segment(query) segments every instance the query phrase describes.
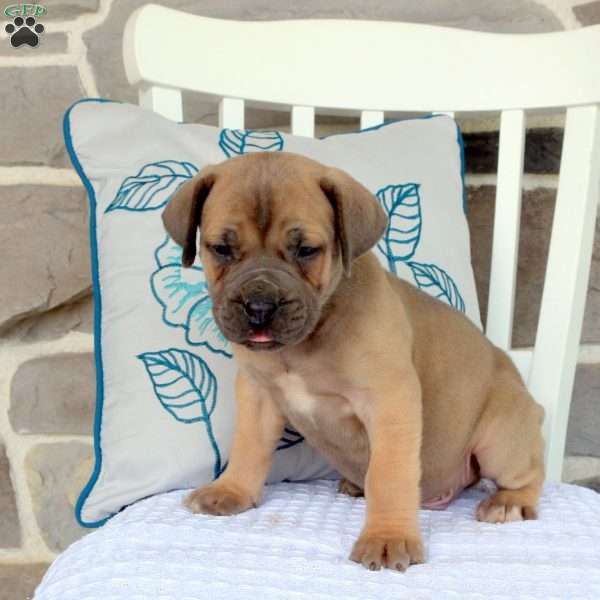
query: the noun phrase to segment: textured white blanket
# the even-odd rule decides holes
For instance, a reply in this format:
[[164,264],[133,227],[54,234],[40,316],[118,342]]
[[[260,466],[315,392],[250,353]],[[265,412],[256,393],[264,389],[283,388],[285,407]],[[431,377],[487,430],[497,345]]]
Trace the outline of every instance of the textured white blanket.
[[477,502],[486,495],[481,489],[468,490],[445,511],[421,511],[420,516],[427,552],[427,564],[412,567],[405,573],[386,571],[370,572],[346,559],[363,521],[365,501],[336,494],[336,483],[320,481],[306,484],[280,484],[267,487],[263,504],[259,508],[234,517],[212,517],[190,514],[180,505],[185,492],[173,492],[144,500],[126,509],[102,528],[74,544],[55,561],[37,591],[34,600],[312,600],[539,599],[600,600],[600,494],[570,485],[547,485],[540,507],[540,520],[502,525],[481,524],[473,519]]

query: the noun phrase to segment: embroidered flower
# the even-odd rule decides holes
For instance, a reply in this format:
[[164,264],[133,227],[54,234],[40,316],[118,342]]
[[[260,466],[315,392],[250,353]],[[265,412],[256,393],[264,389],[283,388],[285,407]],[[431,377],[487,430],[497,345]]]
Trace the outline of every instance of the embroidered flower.
[[163,320],[168,326],[184,328],[187,343],[194,346],[206,346],[213,352],[231,356],[228,342],[219,329],[212,315],[212,305],[202,267],[198,258],[191,268],[184,268],[181,263],[182,249],[168,235],[166,239],[154,252],[158,269],[152,273],[150,282],[153,295],[163,308]]

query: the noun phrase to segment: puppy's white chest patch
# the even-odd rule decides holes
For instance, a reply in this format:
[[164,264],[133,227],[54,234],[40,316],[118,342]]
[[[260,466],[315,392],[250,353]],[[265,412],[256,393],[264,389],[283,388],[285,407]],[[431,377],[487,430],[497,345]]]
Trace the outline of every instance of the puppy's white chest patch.
[[308,390],[304,380],[298,375],[293,373],[278,376],[275,380],[275,382],[281,391],[286,403],[293,412],[298,413],[306,417],[313,416],[317,406],[317,399]]

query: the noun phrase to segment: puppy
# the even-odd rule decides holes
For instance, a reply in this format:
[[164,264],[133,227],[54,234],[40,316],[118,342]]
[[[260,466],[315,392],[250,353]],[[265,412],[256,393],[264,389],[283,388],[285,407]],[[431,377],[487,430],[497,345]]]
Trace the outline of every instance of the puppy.
[[534,402],[509,357],[489,342],[472,323],[459,312],[385,271],[370,251],[386,228],[386,216],[373,195],[346,173],[291,153],[253,153],[207,167],[179,190],[162,213],[166,230],[183,249],[183,265],[192,265],[197,252],[197,237],[217,325],[232,343],[239,368],[236,385],[237,415],[235,432],[227,468],[216,481],[191,493],[185,502],[192,511],[220,515],[239,513],[258,504],[274,451],[286,423],[290,423],[342,473],[341,492],[366,496],[366,521],[350,557],[370,569],[388,568],[402,570],[425,559],[418,519],[418,506],[442,508],[465,487],[485,476],[494,480],[500,489],[477,507],[478,520],[495,523],[534,518],[543,480],[542,408]]

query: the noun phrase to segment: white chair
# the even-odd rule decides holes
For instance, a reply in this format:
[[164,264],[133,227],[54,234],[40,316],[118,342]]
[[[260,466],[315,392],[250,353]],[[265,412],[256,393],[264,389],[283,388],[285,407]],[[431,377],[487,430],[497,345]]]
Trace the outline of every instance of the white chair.
[[[291,133],[313,137],[315,110],[324,109],[330,113],[359,114],[362,128],[382,123],[386,111],[402,112],[501,113],[501,122],[495,222],[486,334],[495,344],[511,353],[535,398],[546,408],[547,478],[560,482],[569,409],[588,279],[600,177],[599,130],[600,79],[600,26],[568,32],[530,35],[499,35],[403,23],[323,20],[270,22],[240,22],[192,16],[151,4],[137,11],[128,22],[124,39],[124,61],[129,82],[139,89],[140,104],[172,119],[183,120],[181,90],[192,90],[220,100],[219,122],[222,127],[244,128],[244,101],[291,110]],[[558,193],[537,336],[533,352],[511,350],[519,227],[526,112],[566,108],[566,122]]]
[[[174,120],[182,120],[182,90],[191,90],[220,101],[219,122],[222,127],[243,128],[245,104],[290,110],[293,134],[314,136],[315,111],[359,116],[362,128],[382,123],[387,112],[501,113],[500,142],[493,246],[486,335],[497,345],[509,352],[521,371],[534,397],[545,407],[546,464],[548,481],[560,482],[568,416],[584,310],[599,189],[600,143],[600,26],[575,31],[532,35],[500,35],[402,23],[325,20],[242,22],[193,16],[151,4],[138,10],[128,21],[124,38],[124,59],[128,80],[139,89],[140,104]],[[511,349],[515,291],[526,114],[546,109],[567,110],[557,198],[539,322],[533,351]],[[111,539],[119,552],[117,540],[172,514],[176,534],[162,530],[166,539],[182,542],[196,525],[178,506],[180,495],[172,494],[133,505],[99,532],[74,545],[51,569],[35,598],[50,599],[69,564],[79,564],[87,556],[97,564],[104,559],[95,553],[94,544]],[[231,531],[220,524],[216,538],[203,523],[195,533],[212,545],[203,556],[214,556],[216,573],[225,560],[241,565],[238,592],[226,591],[226,581],[193,598],[249,598],[253,588],[247,551],[229,552],[232,532],[247,532],[250,545],[255,527],[266,526],[286,491],[285,483],[267,494],[268,506],[256,516],[241,516]],[[548,487],[547,512],[568,525],[579,548],[590,535],[599,536],[600,502],[591,491],[564,485]],[[541,545],[551,544],[548,521],[505,526],[499,534],[512,550],[530,535]],[[302,510],[280,511],[278,519],[303,518],[313,493],[332,502],[335,495],[327,484],[315,484],[315,491],[305,484],[295,489]],[[395,597],[468,597],[467,589],[450,583],[431,596],[419,587],[418,575],[410,575],[411,591],[405,596],[396,587]],[[591,597],[600,598],[600,553],[591,551],[582,558]],[[478,491],[471,491],[447,513],[421,517],[432,526],[471,512]],[[339,594],[348,598],[384,597],[375,584],[395,575],[387,573],[378,580],[365,573],[364,588]],[[279,575],[293,577],[312,569],[318,580],[318,563],[302,562],[287,562]],[[493,530],[472,521],[470,543],[487,543]],[[360,505],[348,499],[338,499],[352,524],[360,521]],[[264,579],[264,598],[288,597],[271,581],[272,569]],[[512,572],[526,579],[537,567],[520,559],[511,564]],[[330,598],[327,581],[322,581],[305,597]],[[311,551],[318,556],[322,540],[318,526],[313,532]],[[353,568],[340,549],[340,573]],[[572,569],[561,576],[561,582],[581,576]],[[537,582],[542,598],[551,596],[558,588],[544,590]],[[567,515],[552,510],[571,502]],[[536,578],[547,582],[550,571],[541,570]],[[81,578],[82,589],[101,589]],[[529,550],[526,560],[535,562],[535,551]],[[116,573],[106,566],[105,575],[114,579]],[[578,522],[573,513],[588,510]],[[290,597],[305,598],[297,589]],[[197,584],[209,585],[199,574]],[[507,596],[516,598],[518,586]],[[472,563],[478,571],[476,551]],[[292,527],[281,531],[294,535]]]

